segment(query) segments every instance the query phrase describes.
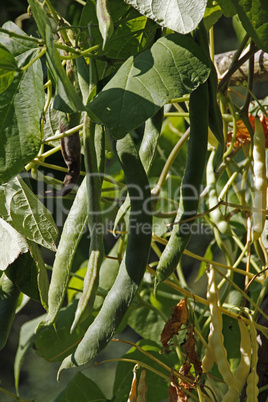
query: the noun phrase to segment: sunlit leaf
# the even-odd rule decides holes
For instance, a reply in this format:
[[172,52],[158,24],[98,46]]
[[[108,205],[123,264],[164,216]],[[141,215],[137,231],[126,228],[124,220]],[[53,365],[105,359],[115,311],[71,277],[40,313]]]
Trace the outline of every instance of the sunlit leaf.
[[10,214],[12,221],[12,226],[27,238],[41,245],[54,251],[56,250],[55,242],[58,232],[58,231],[51,214],[38,199],[25,183],[18,177],[19,189],[12,197],[10,203]]
[[134,57],[130,57],[120,68],[114,76],[96,97],[89,103],[88,108],[103,124],[108,126],[116,139],[121,138],[126,134],[139,126],[152,116],[166,103],[172,99],[191,92],[207,79],[210,71],[205,54],[192,38],[178,34],[172,34],[158,40],[151,49],[143,52]]
[[[0,135],[1,139],[0,156],[0,183],[6,182],[20,172],[26,163],[30,162],[38,153],[41,143],[40,121],[43,109],[44,102],[43,79],[42,68],[40,60],[38,60],[33,64],[24,72],[17,72],[11,84],[0,96]],[[31,51],[25,53],[19,58],[18,65],[20,66],[31,60],[35,53]]]
[[171,0],[167,2],[166,0],[125,0],[126,4],[130,4],[134,7],[141,13],[152,19],[162,26],[183,34],[188,33],[195,29],[203,17],[206,8],[207,0]]
[[25,238],[14,229],[10,224],[6,222],[0,217],[0,248],[1,252],[0,265],[0,270],[4,270],[13,262],[14,262],[19,255],[25,253],[30,249]]
[[252,38],[258,47],[262,49],[266,52],[268,52],[268,2],[261,0],[232,0],[232,2],[235,7],[243,26],[246,31]]

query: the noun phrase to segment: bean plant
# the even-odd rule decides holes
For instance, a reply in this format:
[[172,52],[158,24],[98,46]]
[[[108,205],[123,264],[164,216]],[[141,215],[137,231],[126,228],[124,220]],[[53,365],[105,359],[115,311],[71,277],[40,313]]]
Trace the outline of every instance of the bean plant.
[[[152,0],[104,0],[70,1],[68,10],[64,13],[57,3],[50,0],[28,0],[28,8],[18,23],[7,21],[0,29],[0,251],[0,348],[4,348],[14,329],[13,320],[32,302],[39,304],[41,315],[22,324],[14,366],[14,383],[16,394],[1,384],[2,397],[20,400],[44,400],[32,390],[20,392],[20,374],[24,359],[32,351],[58,369],[58,383],[68,374],[69,383],[59,392],[55,375],[54,401],[240,401],[265,401],[268,393],[266,357],[268,346],[267,272],[268,256],[266,213],[267,176],[266,171],[266,149],[268,145],[267,98],[260,99],[255,87],[254,54],[268,52],[268,4],[261,0],[180,0],[176,1]],[[219,73],[214,53],[214,26],[222,16],[235,20],[239,44],[224,74]],[[104,372],[111,362],[116,362],[113,387],[107,391]],[[242,65],[248,66],[242,79],[232,78]],[[94,370],[101,374],[102,382],[94,380]],[[32,28],[23,30],[26,17]]]

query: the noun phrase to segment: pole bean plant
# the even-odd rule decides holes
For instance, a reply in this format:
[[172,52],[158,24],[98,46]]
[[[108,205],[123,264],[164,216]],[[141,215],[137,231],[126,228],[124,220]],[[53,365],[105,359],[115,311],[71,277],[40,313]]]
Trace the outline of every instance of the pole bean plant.
[[[267,195],[266,150],[268,146],[267,100],[256,93],[254,53],[268,51],[268,2],[263,0],[71,0],[65,9],[55,0],[28,0],[24,15],[15,22],[6,21],[0,29],[0,345],[2,351],[14,331],[14,322],[30,304],[38,304],[41,315],[22,323],[14,363],[14,390],[1,383],[0,393],[5,400],[76,401],[265,401],[268,393],[267,352],[268,323],[267,292],[268,286]],[[24,360],[31,351],[57,369],[52,387],[55,393],[46,399],[33,389],[23,387],[22,371]],[[230,66],[220,76],[214,57],[214,26],[222,16],[236,23],[238,44]],[[242,65],[246,73],[238,82],[232,78]],[[44,381],[43,373],[34,367],[36,382]],[[115,380],[108,390],[107,383],[109,376]],[[70,380],[60,388],[65,376]]]

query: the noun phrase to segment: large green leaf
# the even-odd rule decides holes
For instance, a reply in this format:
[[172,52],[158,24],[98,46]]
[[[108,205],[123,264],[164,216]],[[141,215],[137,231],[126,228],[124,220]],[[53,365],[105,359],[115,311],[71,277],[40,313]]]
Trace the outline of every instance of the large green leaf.
[[58,231],[51,214],[38,199],[24,182],[21,178],[17,178],[19,188],[13,195],[10,201],[10,214],[12,221],[12,225],[16,230],[27,238],[53,251],[56,251],[55,241],[58,233]]
[[232,0],[218,0],[217,2],[220,6],[223,12],[226,17],[231,17],[235,15],[236,14],[236,10],[233,4],[232,5]]
[[5,270],[9,265],[15,261],[20,254],[27,253],[29,249],[26,239],[15,230],[10,224],[6,222],[0,217],[0,248],[1,252],[0,265],[0,270]]
[[[154,36],[155,30],[157,26],[153,21],[149,20],[134,9],[128,5],[121,1],[120,2],[110,1],[108,4],[109,13],[115,25],[113,34],[106,44],[104,51],[100,48],[98,54],[104,54],[113,59],[125,59],[137,52],[144,50],[151,42]],[[98,26],[98,22],[96,14],[96,0],[89,0],[84,7],[79,24],[84,26],[91,22],[90,30],[91,30],[92,41],[94,45],[102,43],[102,38]],[[100,62],[97,67],[103,69],[103,67]],[[84,31],[83,35],[88,36],[88,32]],[[85,47],[87,43],[86,39],[83,44]]]
[[265,0],[231,0],[237,11],[239,17],[241,21],[244,28],[247,32],[252,38],[258,47],[262,49],[266,52],[268,52],[268,2]]
[[5,273],[10,280],[17,286],[19,290],[34,300],[40,302],[40,297],[38,287],[38,280],[37,282],[38,272],[36,264],[29,251],[28,253],[21,254],[13,263],[9,265],[5,271]]
[[0,45],[0,93],[1,93],[7,89],[12,82],[15,76],[15,71],[19,70],[18,67],[17,63],[13,55],[1,44]]
[[54,327],[53,325],[38,330],[37,335],[34,341],[34,347],[38,355],[49,361],[62,361],[67,356],[74,351],[77,345],[85,333],[87,328],[93,320],[93,316],[89,316],[84,322],[78,324],[75,330],[70,335],[70,330],[74,317],[77,306],[78,300],[74,299],[66,308],[62,308],[59,313]]
[[206,56],[192,38],[178,34],[172,34],[158,40],[151,49],[128,59],[120,68],[114,76],[96,97],[89,103],[88,108],[105,125],[109,127],[113,135],[118,139],[139,126],[152,116],[166,103],[172,99],[191,92],[207,79],[210,71]]
[[132,5],[134,7],[141,13],[152,19],[162,26],[183,34],[188,33],[195,29],[203,17],[205,11],[207,0],[168,0],[170,1],[162,0],[123,0],[128,4]]
[[95,402],[99,401],[99,402],[107,400],[105,396],[95,383],[90,379],[81,373],[77,373],[76,375],[68,386],[53,402],[71,402],[75,401],[84,402]]
[[[8,21],[1,27],[4,29],[10,31],[10,34],[5,33],[0,31],[0,40],[2,44],[3,45],[7,48],[14,57],[18,56],[30,50],[34,51],[34,50],[38,48],[37,44],[32,41],[26,39],[30,37],[23,31],[14,23],[12,21]],[[13,36],[11,35],[16,34],[22,36],[22,38],[21,38]]]
[[[20,172],[26,163],[30,162],[38,153],[41,143],[40,121],[43,109],[44,103],[43,79],[41,62],[38,60],[25,71],[16,73],[14,80],[8,88],[0,94],[0,137],[1,141],[0,154],[0,183],[6,182]],[[19,67],[32,59],[37,51],[30,50],[17,59]]]
[[15,385],[17,393],[18,393],[19,387],[19,380],[21,367],[27,351],[31,349],[33,345],[34,339],[38,336],[34,333],[34,329],[35,329],[37,324],[40,319],[40,317],[38,317],[33,320],[29,321],[22,325],[19,336],[18,348],[16,354],[14,365],[14,371]]

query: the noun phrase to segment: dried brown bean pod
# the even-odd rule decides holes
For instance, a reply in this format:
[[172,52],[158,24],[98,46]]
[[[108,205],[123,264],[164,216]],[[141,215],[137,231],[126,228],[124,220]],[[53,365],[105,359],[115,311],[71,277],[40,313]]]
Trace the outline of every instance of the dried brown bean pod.
[[[60,191],[60,195],[64,196],[71,192],[79,177],[80,173],[81,146],[80,141],[79,133],[77,132],[62,138],[60,142],[62,155],[66,164],[68,168],[68,172],[65,177],[63,183],[63,187]],[[72,128],[79,123],[80,114],[70,114],[65,116],[67,118],[62,119],[59,124],[59,128],[60,134]]]

